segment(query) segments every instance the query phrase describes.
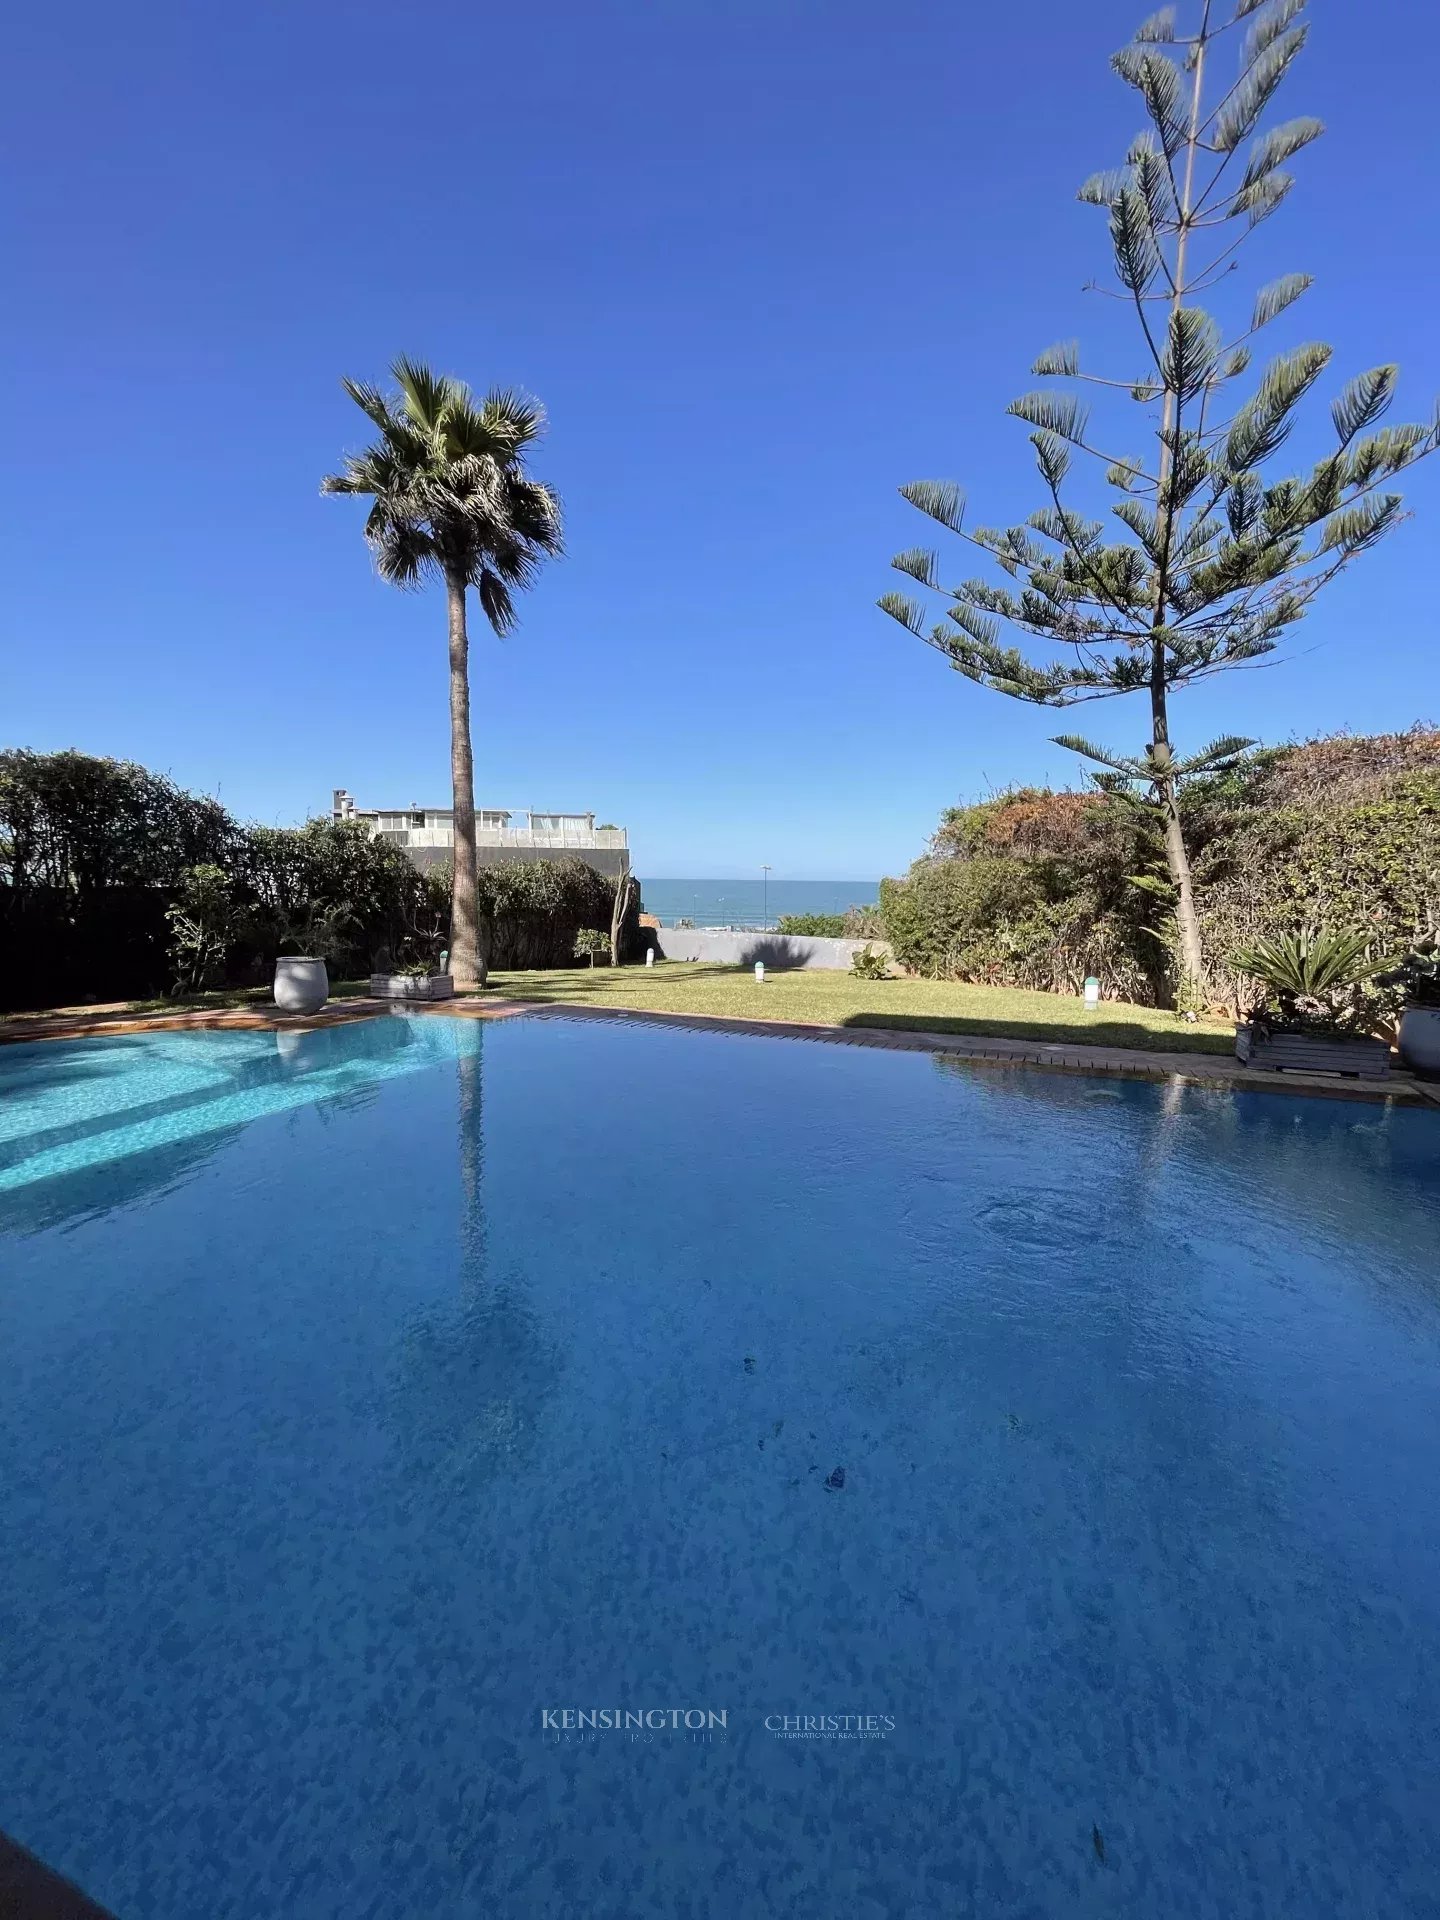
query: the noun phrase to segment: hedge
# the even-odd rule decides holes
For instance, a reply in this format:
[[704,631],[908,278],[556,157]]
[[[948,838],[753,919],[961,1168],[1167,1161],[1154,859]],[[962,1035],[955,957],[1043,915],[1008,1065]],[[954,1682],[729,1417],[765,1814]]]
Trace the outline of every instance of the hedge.
[[[280,949],[322,951],[337,979],[415,960],[434,960],[448,943],[450,870],[419,871],[401,851],[355,822],[312,821],[295,829],[243,825],[212,798],[191,795],[140,766],[68,752],[50,755],[0,751],[0,1010],[159,996],[173,983],[171,910],[187,899],[194,870],[211,871],[230,909],[208,986],[247,986],[267,982]],[[575,858],[480,871],[481,954],[495,967],[569,966],[581,926],[610,930],[615,884]],[[622,934],[622,955],[633,958],[640,946],[635,899]]]
[[[881,882],[881,909],[887,938],[901,963],[927,976],[1072,992],[1093,972],[1107,995],[1141,1004],[1172,1004],[1175,979],[1165,896],[1144,882],[1164,873],[1162,851],[1148,810],[1108,793],[1017,789],[979,804],[947,810],[928,851],[903,878]],[[1186,798],[1186,820],[1209,970],[1205,994],[1214,1005],[1237,1005],[1243,989],[1225,967],[1225,955],[1254,937],[1312,923],[1371,930],[1378,951],[1399,952],[1440,919],[1440,730],[1419,725],[1396,735],[1326,737],[1295,746],[1255,750],[1231,773],[1192,788]],[[1394,1011],[1373,995],[1376,1013]]]

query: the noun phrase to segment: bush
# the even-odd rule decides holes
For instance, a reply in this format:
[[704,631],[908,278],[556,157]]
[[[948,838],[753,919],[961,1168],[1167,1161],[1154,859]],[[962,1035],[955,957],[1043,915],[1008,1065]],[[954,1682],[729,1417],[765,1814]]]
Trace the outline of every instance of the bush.
[[[1249,991],[1224,956],[1308,922],[1366,930],[1376,953],[1402,953],[1426,939],[1440,913],[1440,729],[1417,727],[1396,735],[1340,736],[1247,754],[1233,769],[1190,786],[1183,803],[1209,967],[1203,1000],[1241,1009]],[[881,882],[881,911],[885,934],[902,964],[932,976],[1076,992],[1089,972],[1100,978],[1105,995],[1144,1004],[1173,1005],[1177,985],[1163,854],[1149,810],[1120,795],[1025,788],[944,813],[929,852],[901,879]],[[1397,1013],[1403,989],[1396,981],[1353,986],[1357,1016],[1379,1025]]]
[[[481,953],[488,968],[496,970],[567,967],[573,962],[576,937],[582,929],[610,928],[618,884],[575,857],[481,869],[476,881]],[[638,922],[638,890],[633,888],[619,943],[621,961],[636,958],[643,948]]]
[[170,985],[168,906],[179,898],[191,870],[203,865],[229,872],[243,832],[217,800],[185,793],[172,782],[133,764],[68,751],[47,755],[17,749],[0,752],[0,1009],[156,994]]
[[[1271,777],[1258,794],[1260,803],[1236,820],[1230,832],[1214,841],[1197,868],[1198,906],[1208,951],[1218,957],[1309,921],[1368,930],[1378,952],[1401,953],[1424,940],[1440,907],[1440,737],[1437,733],[1433,770],[1378,771],[1364,788],[1340,771],[1331,786],[1310,783],[1303,748],[1289,779]],[[1361,996],[1374,1021],[1399,1013],[1400,990],[1374,985]],[[1232,968],[1216,965],[1215,995],[1239,1011],[1245,1002],[1245,986]],[[1264,805],[1272,795],[1280,804]]]
[[[209,797],[193,796],[136,765],[68,752],[46,756],[18,750],[0,753],[0,1009],[143,997],[205,985],[255,985],[268,979],[280,950],[322,952],[335,978],[394,966],[430,969],[449,940],[450,869],[419,870],[390,842],[372,837],[358,821],[314,820],[299,828],[245,827]],[[580,927],[611,927],[616,884],[576,859],[481,870],[478,886],[482,952],[493,967],[568,966]],[[634,888],[619,939],[622,958],[642,950]]]
[[176,994],[194,994],[214,986],[223,976],[227,952],[234,933],[235,915],[228,875],[215,864],[199,864],[183,875],[176,901],[165,912],[171,930],[170,957],[174,975],[173,990]]
[[794,915],[783,915],[778,918],[776,930],[783,935],[825,937],[843,937],[846,930],[846,915],[837,913],[833,914],[810,913]]
[[776,931],[783,935],[826,937],[871,940],[884,938],[884,932],[879,905],[852,906],[839,914],[806,914],[780,916]]
[[588,958],[590,967],[594,967],[597,955],[609,955],[611,946],[609,933],[593,928],[582,928],[576,934],[572,951],[574,958]]
[[297,829],[254,827],[246,832],[237,865],[237,891],[247,907],[245,973],[248,978],[266,978],[280,950],[320,953],[337,977],[360,975],[395,961],[431,959],[433,954],[414,952],[428,897],[426,879],[394,844],[371,836],[361,822],[320,820]]

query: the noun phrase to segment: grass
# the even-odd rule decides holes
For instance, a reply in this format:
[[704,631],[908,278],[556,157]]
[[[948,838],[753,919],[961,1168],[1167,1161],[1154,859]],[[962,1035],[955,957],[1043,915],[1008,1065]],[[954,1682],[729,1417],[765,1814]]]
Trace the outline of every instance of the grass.
[[[636,967],[503,972],[491,975],[488,991],[505,998],[837,1026],[905,1029],[1148,1050],[1232,1053],[1233,1025],[1207,1019],[1190,1025],[1164,1010],[1106,1002],[1097,1013],[1087,1014],[1080,998],[1014,989],[902,978],[873,982],[838,973],[814,971],[773,972],[757,987],[751,969],[696,962],[660,962],[652,969]],[[269,1004],[273,994],[269,985],[194,995],[4,1015],[4,1025],[14,1027],[59,1013],[133,1015]],[[352,998],[367,992],[368,980],[332,982],[331,999]]]
[[841,973],[798,971],[769,974],[763,986],[755,984],[752,970],[700,962],[660,962],[653,966],[494,973],[489,990],[508,998],[839,1026],[894,1028],[1168,1051],[1234,1052],[1234,1025],[1206,1019],[1192,1025],[1163,1010],[1109,1002],[1090,1015],[1079,998],[1013,989],[903,978],[872,982]]

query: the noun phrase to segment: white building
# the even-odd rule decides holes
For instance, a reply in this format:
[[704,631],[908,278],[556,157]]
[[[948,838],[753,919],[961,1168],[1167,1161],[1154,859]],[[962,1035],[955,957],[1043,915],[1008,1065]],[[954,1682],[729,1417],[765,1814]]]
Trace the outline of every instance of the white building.
[[[476,807],[476,841],[479,864],[492,866],[571,856],[579,858],[612,878],[629,870],[628,837],[625,829],[609,824],[596,827],[594,813],[570,813]],[[368,826],[372,834],[402,848],[418,866],[427,867],[450,861],[454,853],[453,809],[415,805],[402,809],[360,809],[346,789],[333,790],[332,817],[335,821],[354,820]]]

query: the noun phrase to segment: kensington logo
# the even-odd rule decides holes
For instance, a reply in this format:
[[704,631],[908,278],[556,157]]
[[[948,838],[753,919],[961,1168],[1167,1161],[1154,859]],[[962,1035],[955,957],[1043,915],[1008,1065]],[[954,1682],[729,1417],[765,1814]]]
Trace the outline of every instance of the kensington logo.
[[710,1731],[727,1728],[727,1710],[697,1709],[603,1709],[550,1708],[541,1710],[542,1731],[625,1731],[648,1732],[671,1731]]

